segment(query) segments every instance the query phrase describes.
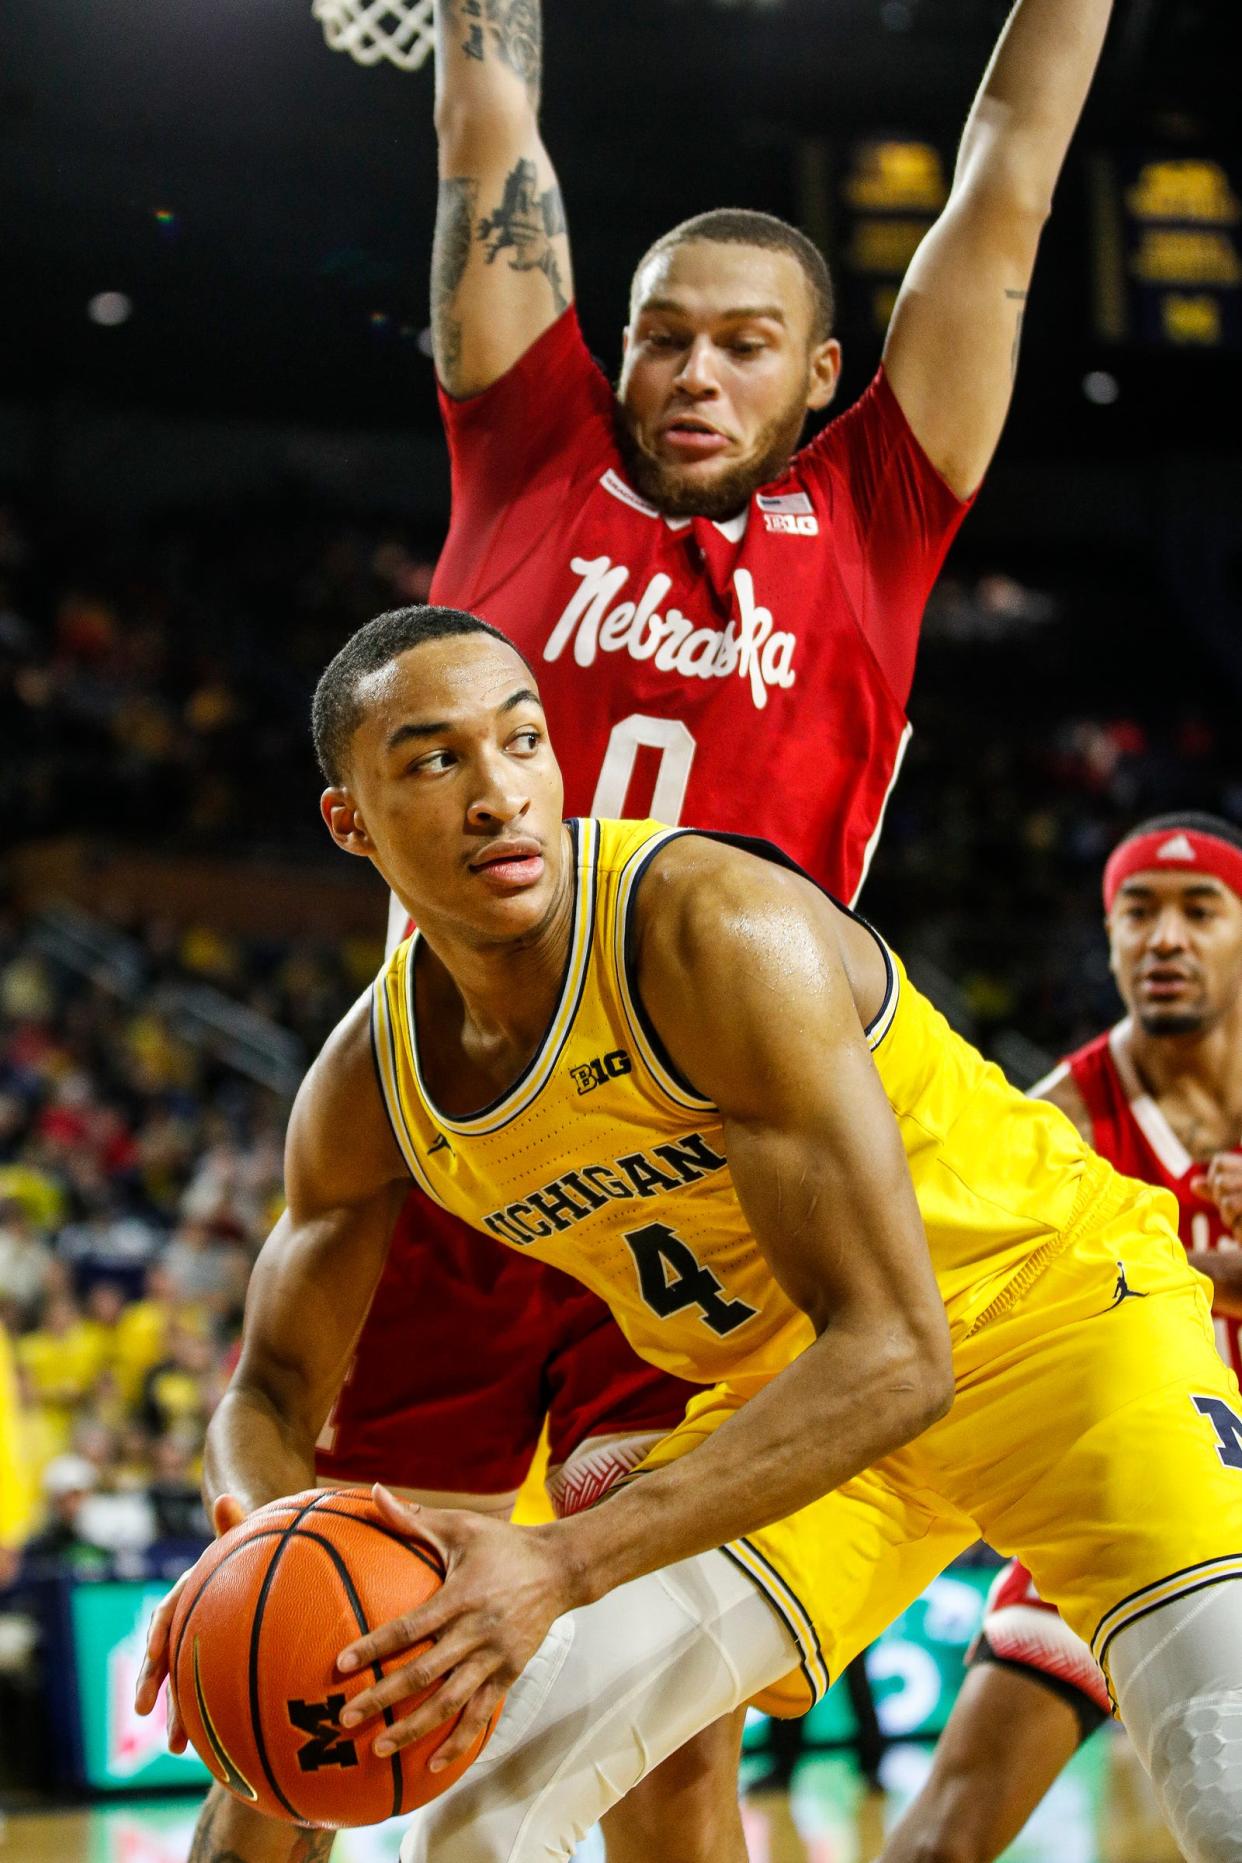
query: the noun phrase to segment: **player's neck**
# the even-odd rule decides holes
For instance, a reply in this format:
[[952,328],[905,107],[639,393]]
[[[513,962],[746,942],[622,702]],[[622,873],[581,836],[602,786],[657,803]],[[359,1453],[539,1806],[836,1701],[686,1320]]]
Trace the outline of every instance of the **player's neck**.
[[563,874],[546,917],[528,932],[510,939],[489,939],[447,924],[423,923],[422,936],[426,949],[417,967],[418,1039],[426,1057],[438,1056],[444,1073],[455,1078],[461,1063],[499,1095],[519,1076],[543,1041],[562,988],[574,921],[575,893],[572,847],[562,830]]
[[1127,1036],[1130,1054],[1145,1090],[1168,1111],[1198,1109],[1203,1116],[1214,1115],[1211,1145],[1235,1145],[1242,1132],[1242,1003],[1206,1033],[1182,1036],[1151,1035],[1134,1020]]

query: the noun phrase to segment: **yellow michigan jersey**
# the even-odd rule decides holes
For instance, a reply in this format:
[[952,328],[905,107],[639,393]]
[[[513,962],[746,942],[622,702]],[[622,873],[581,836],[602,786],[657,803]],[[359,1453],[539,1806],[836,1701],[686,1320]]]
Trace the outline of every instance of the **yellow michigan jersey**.
[[[878,1072],[898,1123],[954,1341],[960,1396],[952,1415],[913,1446],[796,1515],[727,1548],[765,1589],[790,1626],[803,1660],[783,1705],[804,1704],[960,1549],[984,1532],[1000,1550],[1021,1551],[1040,1588],[1087,1638],[1118,1600],[1191,1564],[1182,1554],[1242,1555],[1242,1477],[1233,1512],[1167,1559],[1163,1542],[1110,1558],[1087,1584],[1073,1558],[1059,1559],[1066,1489],[1027,1509],[1019,1547],[1004,1519],[1034,1483],[1040,1458],[1065,1447],[1031,1356],[1045,1339],[1107,1305],[1117,1230],[1150,1250],[1146,1305],[1167,1355],[1184,1346],[1201,1389],[1236,1397],[1212,1348],[1204,1295],[1176,1240],[1172,1200],[1118,1177],[1047,1102],[1027,1100],[945,1023],[876,934],[887,968],[886,997],[866,1033]],[[661,1463],[691,1448],[811,1342],[811,1324],[780,1290],[745,1222],[729,1175],[719,1112],[676,1072],[633,987],[630,928],[637,888],[653,856],[679,832],[654,823],[573,822],[576,856],[573,931],[560,996],[540,1049],[506,1094],[470,1117],[451,1117],[435,1103],[420,1069],[413,985],[420,935],[399,946],[373,988],[373,1042],[382,1094],[411,1177],[436,1201],[501,1242],[573,1274],[606,1301],[639,1355],[709,1389],[651,1459]],[[1079,1327],[1052,1371],[1053,1395],[1066,1383],[1095,1392],[1096,1409],[1079,1422],[1084,1436],[1108,1400],[1074,1363]],[[1166,1341],[1165,1307],[1147,1297],[1156,1283],[1186,1306]],[[1054,1271],[1069,1251],[1082,1285],[1067,1293]],[[1214,1441],[1202,1411],[1182,1419],[1211,1454]],[[1041,1414],[1023,1408],[1026,1369],[1043,1408]],[[957,1446],[946,1460],[938,1451],[949,1423]],[[1104,1254],[1085,1245],[1107,1232]]]

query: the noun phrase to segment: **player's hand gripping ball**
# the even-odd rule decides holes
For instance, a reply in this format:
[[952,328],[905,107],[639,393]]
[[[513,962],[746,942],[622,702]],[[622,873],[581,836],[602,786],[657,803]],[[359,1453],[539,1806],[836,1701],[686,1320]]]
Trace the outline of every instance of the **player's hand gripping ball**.
[[[398,1534],[380,1515],[367,1490],[309,1491],[270,1503],[222,1536],[204,1555],[181,1590],[170,1633],[169,1666],[177,1710],[191,1742],[216,1779],[259,1813],[305,1825],[332,1828],[365,1825],[412,1810],[444,1792],[476,1758],[494,1728],[499,1706],[479,1738],[459,1761],[432,1775],[427,1764],[454,1726],[455,1720],[384,1759],[372,1753],[380,1719],[342,1730],[338,1720],[348,1700],[409,1659],[411,1651],[344,1677],[336,1666],[340,1650],[360,1636],[425,1602],[442,1584],[441,1562],[433,1550]],[[400,1705],[406,1714],[421,1696]]]

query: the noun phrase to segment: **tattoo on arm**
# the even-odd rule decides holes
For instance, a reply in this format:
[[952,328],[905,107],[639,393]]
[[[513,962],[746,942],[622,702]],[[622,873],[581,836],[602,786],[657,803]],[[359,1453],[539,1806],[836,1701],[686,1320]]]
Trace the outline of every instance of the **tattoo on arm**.
[[479,221],[478,238],[486,243],[485,262],[493,264],[502,251],[510,251],[509,268],[520,272],[539,270],[547,277],[558,316],[569,306],[552,241],[565,231],[566,224],[559,186],[539,193],[535,163],[522,157],[506,178],[502,198],[491,215]]
[[460,322],[451,315],[453,302],[469,260],[479,183],[471,177],[457,177],[440,181],[432,261],[431,308],[433,333],[442,368],[447,379],[460,360],[462,332]]
[[540,0],[440,0],[453,34],[460,33],[460,49],[467,57],[483,63],[493,53],[516,74],[526,87],[532,105],[537,111],[540,97],[542,56]]
[[1013,347],[1011,357],[1011,377],[1016,379],[1028,291],[1006,288],[1005,295],[1007,299],[1019,304]]
[[502,60],[523,82],[534,106],[538,107],[541,82],[541,0],[486,0],[488,16],[493,42]]
[[233,1849],[226,1847],[217,1847],[212,1837],[222,1795],[219,1788],[215,1788],[209,1795],[203,1806],[190,1849],[188,1863],[244,1863],[244,1859]]
[[315,1830],[300,1828],[297,1833],[297,1838],[288,1863],[326,1863],[332,1851],[335,1835],[332,1830]]
[[[217,1787],[209,1795],[203,1807],[187,1863],[247,1863],[239,1852],[228,1846],[217,1846],[213,1838],[214,1827],[224,1795]],[[331,1853],[335,1835],[333,1831],[299,1827],[288,1829],[290,1846],[287,1863],[327,1863]]]

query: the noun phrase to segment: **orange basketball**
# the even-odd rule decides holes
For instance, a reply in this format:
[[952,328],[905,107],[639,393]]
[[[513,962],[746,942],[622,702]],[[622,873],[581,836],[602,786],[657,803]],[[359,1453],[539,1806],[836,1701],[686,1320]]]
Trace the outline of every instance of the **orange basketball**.
[[[440,1774],[428,1774],[427,1762],[451,1730],[452,1722],[382,1760],[371,1751],[381,1718],[342,1730],[338,1719],[348,1700],[412,1657],[409,1651],[346,1677],[335,1666],[340,1652],[356,1638],[426,1601],[441,1585],[441,1561],[431,1549],[406,1540],[384,1521],[365,1489],[311,1491],[286,1497],[259,1510],[209,1548],[178,1601],[170,1638],[170,1671],[177,1704],[189,1738],[217,1781],[268,1816],[326,1828],[366,1825],[410,1810],[439,1795],[465,1771],[489,1737],[496,1715],[466,1757]],[[416,1696],[384,1713],[389,1724],[411,1712]]]

